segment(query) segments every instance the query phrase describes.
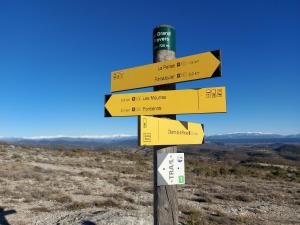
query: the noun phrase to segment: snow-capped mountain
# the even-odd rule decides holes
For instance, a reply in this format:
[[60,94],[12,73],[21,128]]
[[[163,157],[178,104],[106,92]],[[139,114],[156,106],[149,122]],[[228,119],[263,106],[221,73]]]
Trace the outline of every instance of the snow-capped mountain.
[[296,142],[300,142],[300,134],[296,134],[286,135],[269,133],[257,132],[236,132],[238,133],[219,134],[215,135],[207,136],[207,140],[214,141],[237,142],[235,141],[242,142],[248,142],[246,141],[255,142],[261,142],[259,141],[268,142],[290,142],[288,141]]
[[270,133],[256,132],[238,132],[236,133],[218,134],[209,136],[210,138],[217,139],[221,138],[222,139],[226,138],[231,139],[239,139],[256,138],[280,138],[288,136],[289,135],[283,135]]
[[19,137],[0,137],[0,140],[9,141],[14,141],[29,140],[36,141],[47,140],[51,141],[60,140],[78,140],[95,141],[99,140],[100,141],[109,140],[113,140],[130,139],[134,138],[137,136],[126,134],[115,134],[111,135],[92,135],[72,136],[59,135],[49,136],[39,136]]
[[13,144],[29,145],[36,146],[50,146],[59,147],[64,146],[62,147],[80,148],[82,147],[95,149],[102,148],[113,148],[119,147],[117,148],[136,146],[137,140],[136,136],[132,135],[122,134],[115,134],[113,135],[94,135],[72,136],[65,136],[61,135],[51,136],[46,136],[24,137],[0,137],[0,141]]

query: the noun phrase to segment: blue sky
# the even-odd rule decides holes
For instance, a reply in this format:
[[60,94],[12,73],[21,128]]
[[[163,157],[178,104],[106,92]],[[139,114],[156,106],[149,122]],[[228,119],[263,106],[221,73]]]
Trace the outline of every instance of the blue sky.
[[[110,71],[152,63],[152,29],[158,24],[171,24],[177,29],[177,57],[218,49],[222,50],[222,69],[223,77],[178,84],[177,89],[206,87],[220,85],[225,85],[227,89],[227,114],[187,115],[177,117],[182,120],[204,123],[207,134],[253,131],[287,134],[300,132],[300,75],[299,53],[300,49],[300,25],[300,1],[113,1],[16,1],[0,0],[0,136],[76,135],[93,134],[136,134],[136,117],[103,118],[103,95],[110,93]],[[141,89],[139,91],[148,91],[152,89]]]

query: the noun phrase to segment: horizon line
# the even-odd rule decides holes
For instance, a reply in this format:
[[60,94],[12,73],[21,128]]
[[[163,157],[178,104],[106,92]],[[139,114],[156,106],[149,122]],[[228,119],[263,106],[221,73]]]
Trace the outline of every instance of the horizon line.
[[[129,134],[105,134],[101,135],[93,134],[91,135],[51,135],[31,136],[0,136],[0,139],[52,139],[59,138],[88,139],[96,139],[115,138],[138,137],[137,136],[139,135]],[[267,132],[253,131],[249,131],[245,132],[231,132],[225,133],[209,134],[205,136],[219,136],[226,135],[245,134],[250,134],[269,135],[278,135],[283,136],[300,135],[300,132],[296,133],[284,134]]]

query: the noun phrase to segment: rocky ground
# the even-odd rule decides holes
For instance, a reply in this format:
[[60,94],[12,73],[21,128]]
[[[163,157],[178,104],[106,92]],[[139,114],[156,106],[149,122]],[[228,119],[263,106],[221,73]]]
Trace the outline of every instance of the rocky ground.
[[[25,225],[35,224],[48,225],[52,224],[57,225],[69,224],[76,225],[109,225],[148,225],[153,223],[152,214],[152,154],[146,151],[142,152],[133,149],[128,151],[98,152],[82,150],[54,150],[39,148],[32,148],[12,145],[0,144],[0,224]],[[299,167],[295,165],[285,165],[279,166],[259,164],[243,165],[236,162],[223,162],[196,156],[191,157],[187,156],[186,167],[186,185],[178,186],[180,217],[180,222],[187,225],[200,224],[263,224],[269,225],[300,224],[300,180]]]

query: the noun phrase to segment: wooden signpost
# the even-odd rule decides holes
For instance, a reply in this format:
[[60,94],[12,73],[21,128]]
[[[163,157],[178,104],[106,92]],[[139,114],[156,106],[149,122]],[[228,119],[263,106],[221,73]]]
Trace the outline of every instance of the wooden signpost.
[[[173,225],[178,224],[178,208],[177,187],[174,185],[160,185],[158,181],[159,175],[158,169],[160,164],[159,159],[159,154],[167,154],[171,153],[173,154],[177,152],[177,145],[169,146],[162,146],[153,146],[153,151],[153,207],[154,225]],[[166,25],[162,25],[157,27],[153,31],[153,61],[154,63],[166,61],[170,60],[175,59],[176,55],[176,31],[173,27]],[[176,90],[176,83],[168,84],[153,87],[154,91],[171,90]],[[172,114],[162,116],[171,119],[176,119],[176,115]]]
[[182,144],[202,144],[204,141],[204,134],[203,125],[194,123],[178,121],[176,119],[176,114],[226,113],[226,92],[225,87],[216,87],[180,90],[176,90],[176,83],[216,77],[221,77],[221,67],[220,50],[212,51],[185,57],[175,59],[176,47],[175,29],[168,25],[160,25],[153,30],[153,64],[115,71],[111,75],[111,92],[121,91],[147,87],[154,87],[154,92],[131,93],[121,94],[106,95],[104,109],[105,113],[105,117],[126,116],[138,116],[138,133],[139,145],[144,146],[153,146],[154,203],[153,204],[154,225],[178,225],[178,202],[176,185],[185,184],[184,161],[184,153],[177,153],[177,145]]

